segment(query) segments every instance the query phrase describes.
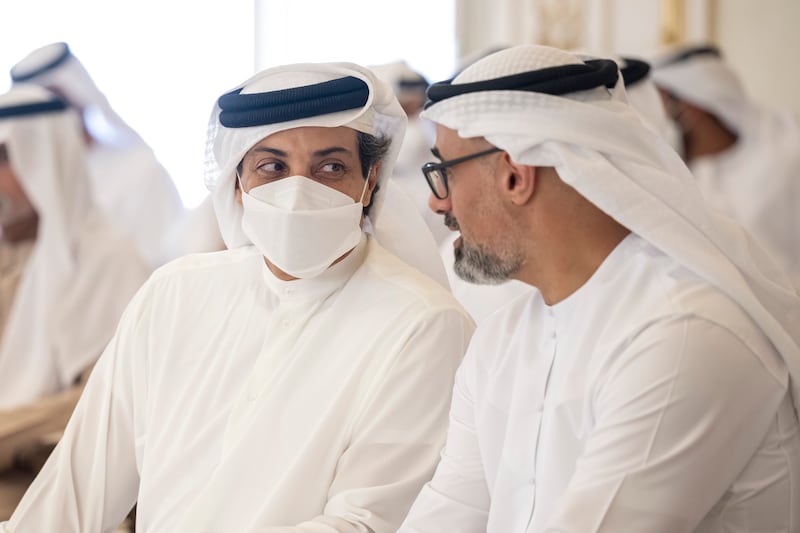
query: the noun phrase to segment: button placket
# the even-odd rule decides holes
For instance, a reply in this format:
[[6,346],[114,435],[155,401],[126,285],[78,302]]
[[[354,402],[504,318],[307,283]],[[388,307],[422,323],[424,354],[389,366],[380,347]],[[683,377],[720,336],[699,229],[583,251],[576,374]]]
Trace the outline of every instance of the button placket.
[[286,330],[292,325],[285,309],[281,305],[275,311],[264,330],[264,341],[247,385],[247,398],[249,402],[255,402],[259,397],[266,383],[272,376],[274,372],[276,355],[285,352],[287,339]]
[[557,352],[557,334],[554,317],[549,312],[545,321],[545,337],[551,345],[548,350],[550,355],[543,387],[541,387],[542,395],[535,408],[538,415],[538,425],[535,439],[533,463],[533,474],[527,479],[531,493],[530,506],[530,511],[527,528],[529,528],[533,519],[536,499],[536,487],[537,475],[539,468],[539,444],[541,441],[543,430],[545,403],[548,395],[548,390]]

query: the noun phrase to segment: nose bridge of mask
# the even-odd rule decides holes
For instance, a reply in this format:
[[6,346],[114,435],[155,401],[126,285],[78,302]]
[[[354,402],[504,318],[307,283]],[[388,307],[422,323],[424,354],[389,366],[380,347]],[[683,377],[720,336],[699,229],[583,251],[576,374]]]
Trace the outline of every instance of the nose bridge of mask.
[[297,278],[313,277],[324,271],[338,258],[357,245],[362,233],[360,222],[363,210],[362,205],[343,193],[302,176],[293,176],[252,188],[249,193],[243,193],[243,211],[242,228],[249,239],[273,264],[286,273]]
[[337,190],[306,177],[297,175],[280,179],[273,182],[257,186],[251,189],[248,194],[258,200],[279,208],[295,210],[315,210],[348,206],[355,203],[351,197]]

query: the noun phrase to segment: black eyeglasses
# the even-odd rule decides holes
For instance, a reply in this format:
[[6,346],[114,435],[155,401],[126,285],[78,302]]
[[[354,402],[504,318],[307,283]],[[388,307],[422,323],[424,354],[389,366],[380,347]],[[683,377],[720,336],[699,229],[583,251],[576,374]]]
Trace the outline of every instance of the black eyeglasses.
[[446,169],[464,162],[493,153],[503,151],[500,148],[494,147],[490,149],[451,160],[438,162],[431,162],[427,163],[422,166],[422,171],[431,190],[435,197],[441,200],[446,199],[449,194],[449,190]]

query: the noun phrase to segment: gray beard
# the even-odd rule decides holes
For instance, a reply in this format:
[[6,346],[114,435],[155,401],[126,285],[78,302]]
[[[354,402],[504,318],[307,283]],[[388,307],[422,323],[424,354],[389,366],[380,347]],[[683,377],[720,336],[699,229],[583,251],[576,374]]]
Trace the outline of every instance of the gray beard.
[[490,285],[496,285],[506,282],[521,268],[523,261],[517,254],[507,258],[503,258],[487,250],[472,245],[462,240],[461,247],[454,249],[454,271],[463,280],[473,284]]

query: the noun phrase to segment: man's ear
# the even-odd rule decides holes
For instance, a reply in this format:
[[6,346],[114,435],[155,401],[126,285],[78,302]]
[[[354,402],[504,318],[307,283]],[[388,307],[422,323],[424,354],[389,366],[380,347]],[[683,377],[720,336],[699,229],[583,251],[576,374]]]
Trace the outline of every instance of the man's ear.
[[523,205],[529,201],[535,189],[536,181],[536,167],[518,164],[512,161],[507,153],[504,153],[500,165],[502,166],[503,178],[502,186],[504,192],[508,197],[510,201],[516,205]]

